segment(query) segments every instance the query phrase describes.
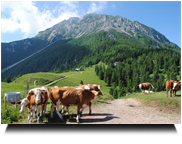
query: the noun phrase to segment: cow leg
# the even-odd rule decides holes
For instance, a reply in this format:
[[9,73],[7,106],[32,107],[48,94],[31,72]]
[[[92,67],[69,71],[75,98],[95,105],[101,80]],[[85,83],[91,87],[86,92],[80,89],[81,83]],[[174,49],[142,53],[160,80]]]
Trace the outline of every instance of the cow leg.
[[28,112],[29,112],[28,116],[28,120],[30,120],[30,109],[28,107]]
[[45,117],[46,108],[47,104],[44,104],[44,115]]
[[41,106],[42,111],[41,116],[45,115],[44,114],[44,105]]
[[31,108],[30,113],[30,123],[32,123],[33,112]]
[[35,120],[37,117],[37,110],[35,110],[34,115]]
[[68,116],[69,112],[69,107],[67,105],[66,109],[67,107],[67,113],[66,113]]
[[54,107],[52,102],[51,109],[51,118],[53,118],[53,111]]
[[80,106],[78,103],[77,112],[77,118],[76,119],[77,123],[79,123],[80,115],[81,104]]
[[40,115],[42,108],[42,106],[38,106],[37,108],[38,114],[37,123],[41,122],[40,121]]
[[91,115],[91,101],[89,104],[89,115]]
[[176,96],[176,90],[173,91],[174,96]]
[[172,90],[170,90],[170,97],[172,97]]
[[165,97],[168,97],[168,89],[166,89],[167,96]]
[[56,111],[60,119],[63,121],[63,117],[62,116],[59,112],[60,100],[60,98],[56,103]]
[[64,114],[64,110],[65,106],[63,104],[62,106],[62,110],[61,114]]
[[149,94],[150,92],[150,90],[151,86],[148,91]]

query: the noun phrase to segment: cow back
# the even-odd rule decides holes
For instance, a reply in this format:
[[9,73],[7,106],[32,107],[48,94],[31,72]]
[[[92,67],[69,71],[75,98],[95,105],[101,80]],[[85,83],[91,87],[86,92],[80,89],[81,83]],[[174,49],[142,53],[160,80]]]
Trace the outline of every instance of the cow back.
[[172,80],[168,80],[166,83],[166,89],[172,89],[173,87],[174,82],[178,83],[177,82],[177,81]]

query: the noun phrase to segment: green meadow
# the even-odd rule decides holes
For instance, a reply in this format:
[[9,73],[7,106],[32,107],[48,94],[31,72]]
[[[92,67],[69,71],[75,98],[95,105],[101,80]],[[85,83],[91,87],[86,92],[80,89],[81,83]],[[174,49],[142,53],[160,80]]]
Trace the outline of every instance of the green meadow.
[[[13,104],[9,103],[7,105],[7,109],[5,112],[4,107],[4,94],[7,92],[20,92],[21,94],[21,99],[23,94],[24,96],[25,94],[24,89],[27,88],[27,84],[30,78],[30,83],[29,90],[36,87],[41,87],[50,83],[58,79],[63,78],[65,78],[47,87],[50,89],[52,87],[57,86],[61,87],[68,86],[78,86],[82,80],[84,84],[90,83],[88,84],[96,84],[101,85],[101,90],[103,94],[104,95],[99,98],[97,98],[98,102],[92,105],[98,105],[107,101],[107,100],[111,100],[115,99],[109,94],[109,89],[110,89],[104,81],[100,80],[98,76],[96,76],[95,72],[95,68],[93,65],[92,67],[86,68],[85,71],[80,72],[73,72],[57,73],[59,74],[53,73],[49,73],[43,72],[27,74],[20,77],[14,81],[10,83],[6,83],[2,82],[1,85],[1,123],[7,123],[5,124],[16,123],[14,124],[28,123],[27,116],[28,118],[28,110],[23,114],[19,114],[20,107],[19,105],[16,109]],[[161,92],[157,92],[150,94],[143,94],[142,96],[141,92],[132,93],[131,95],[122,97],[120,98],[124,99],[131,98],[135,98],[135,97],[140,100],[147,104],[152,102],[153,101],[158,101],[158,106],[167,106],[172,109],[177,109],[175,108],[181,109],[181,92],[179,91],[177,92],[177,96],[175,97],[166,97],[166,93],[167,92],[163,91]],[[56,113],[54,113],[54,117],[56,117],[56,119],[51,119],[50,117],[50,113],[51,101],[49,100],[47,107],[46,115],[43,119],[41,123],[59,123],[60,121]],[[76,114],[76,107],[70,107],[69,109],[71,114],[72,113]],[[38,80],[38,86],[34,86],[34,80]]]

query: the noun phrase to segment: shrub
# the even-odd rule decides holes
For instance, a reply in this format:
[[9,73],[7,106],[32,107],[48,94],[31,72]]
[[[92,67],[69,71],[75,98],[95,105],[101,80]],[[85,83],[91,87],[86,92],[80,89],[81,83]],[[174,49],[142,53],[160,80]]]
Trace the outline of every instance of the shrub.
[[4,124],[12,124],[14,120],[15,121],[19,121],[17,120],[20,119],[21,115],[20,117],[19,109],[13,108],[7,108],[6,110],[2,109],[1,110],[1,123]]

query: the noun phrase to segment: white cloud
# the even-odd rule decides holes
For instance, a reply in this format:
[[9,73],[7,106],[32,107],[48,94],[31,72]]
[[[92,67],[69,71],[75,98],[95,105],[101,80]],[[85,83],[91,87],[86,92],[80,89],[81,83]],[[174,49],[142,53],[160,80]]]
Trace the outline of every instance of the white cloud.
[[47,4],[45,4],[41,7],[36,6],[36,2],[26,1],[15,2],[13,1],[9,2],[3,1],[1,3],[1,11],[2,15],[1,20],[1,32],[4,33],[8,32],[12,33],[16,31],[16,30],[20,30],[25,36],[24,38],[34,35],[38,34],[39,31],[42,31],[66,19],[66,20],[70,18],[71,17],[79,17],[84,15],[87,13],[101,12],[104,8],[106,6],[106,2],[92,2],[88,9],[83,10],[83,9],[79,7],[79,2],[73,1],[62,1],[54,8],[50,9],[50,6]]
[[116,5],[112,4],[112,8],[116,8]]
[[108,2],[100,2],[96,4],[97,3],[93,2],[92,3],[88,9],[87,14],[91,13],[102,12],[104,9],[107,3]]

